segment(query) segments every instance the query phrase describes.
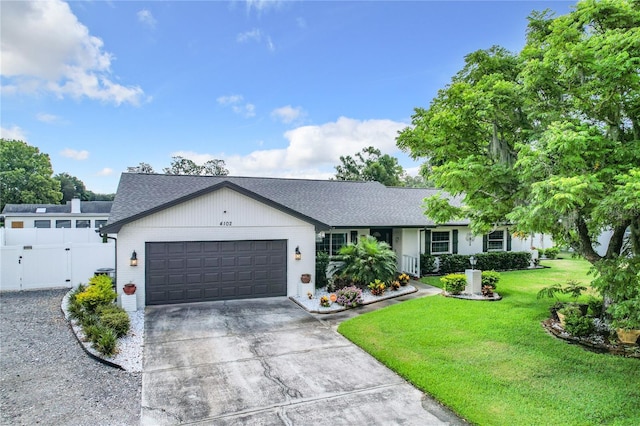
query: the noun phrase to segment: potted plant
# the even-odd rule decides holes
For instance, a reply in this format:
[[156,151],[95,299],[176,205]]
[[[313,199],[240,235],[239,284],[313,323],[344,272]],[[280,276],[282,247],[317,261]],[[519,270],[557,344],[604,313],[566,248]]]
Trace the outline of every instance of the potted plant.
[[135,294],[136,289],[136,285],[134,283],[130,282],[129,283],[123,285],[123,291],[126,295],[130,295]]
[[635,344],[640,336],[640,297],[635,298],[613,304],[606,310],[611,316],[611,324],[616,330],[618,337],[622,343],[631,344]]
[[[565,307],[569,305],[578,307],[584,316],[587,312],[588,304],[581,304],[577,303],[577,300],[581,294],[587,288],[574,280],[568,280],[565,287],[557,283],[547,287],[542,288],[537,294],[537,298],[540,299],[546,297],[555,299],[555,303],[549,308],[552,318],[563,323],[558,312]],[[570,303],[560,301],[557,294],[568,294],[574,301]]]

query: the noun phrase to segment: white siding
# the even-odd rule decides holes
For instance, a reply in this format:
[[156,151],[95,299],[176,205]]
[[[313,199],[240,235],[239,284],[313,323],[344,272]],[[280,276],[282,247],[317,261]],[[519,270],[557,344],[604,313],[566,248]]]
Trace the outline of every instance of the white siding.
[[[249,240],[270,240],[283,239],[288,241],[287,254],[287,295],[295,295],[299,293],[301,273],[310,273],[315,283],[315,226],[227,188],[222,189],[145,217],[122,227],[118,235],[117,287],[120,294],[123,285],[128,282],[133,282],[138,286],[137,297],[137,305],[139,309],[145,307],[145,242]],[[135,249],[138,259],[138,266],[134,267],[130,266],[129,261],[131,254]],[[294,252],[298,245],[303,257],[298,261],[294,260]]]

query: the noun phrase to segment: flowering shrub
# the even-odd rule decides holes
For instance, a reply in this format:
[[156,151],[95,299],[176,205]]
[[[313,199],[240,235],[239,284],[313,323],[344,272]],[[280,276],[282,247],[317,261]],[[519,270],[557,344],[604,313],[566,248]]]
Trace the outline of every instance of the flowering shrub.
[[410,278],[407,273],[403,273],[398,276],[397,281],[398,281],[400,285],[405,286],[409,283]]
[[373,295],[381,295],[386,291],[386,287],[385,283],[378,279],[377,279],[373,282],[372,282],[368,285],[368,289],[370,290]]
[[400,288],[401,284],[401,282],[397,280],[396,280],[392,282],[390,287],[391,287],[392,290],[398,290]]
[[362,290],[354,286],[346,287],[341,289],[336,292],[337,296],[336,303],[346,307],[355,307],[359,305],[363,302]]
[[320,297],[320,305],[323,307],[329,307],[331,303],[328,296],[324,295]]

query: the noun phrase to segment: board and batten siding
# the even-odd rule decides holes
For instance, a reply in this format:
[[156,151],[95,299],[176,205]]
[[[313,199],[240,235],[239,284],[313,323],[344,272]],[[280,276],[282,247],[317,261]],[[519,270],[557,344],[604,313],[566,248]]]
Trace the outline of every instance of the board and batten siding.
[[[145,307],[145,242],[204,241],[279,240],[287,240],[287,296],[298,294],[301,274],[308,273],[315,275],[315,229],[314,225],[237,192],[226,187],[216,191],[155,213],[123,226],[118,233],[117,288],[120,294],[125,283],[132,282],[137,285],[136,300],[138,309]],[[134,267],[130,266],[129,261],[131,254],[135,249],[138,259],[138,266]],[[298,245],[303,256],[301,260],[294,260],[294,252]]]

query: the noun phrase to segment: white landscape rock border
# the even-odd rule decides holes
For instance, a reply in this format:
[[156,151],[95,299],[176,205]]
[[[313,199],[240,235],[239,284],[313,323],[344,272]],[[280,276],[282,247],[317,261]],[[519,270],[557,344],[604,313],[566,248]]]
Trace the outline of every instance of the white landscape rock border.
[[[353,309],[338,304],[334,302],[328,307],[324,307],[320,306],[320,298],[323,296],[328,296],[334,292],[328,292],[325,286],[315,290],[313,298],[309,299],[307,295],[301,296],[292,296],[288,298],[299,305],[304,309],[311,313],[323,313],[325,314],[339,312],[343,311],[347,309]],[[366,305],[388,299],[398,297],[417,292],[417,288],[409,284],[410,285],[402,286],[397,290],[386,290],[384,294],[379,296],[375,296],[365,289],[362,293],[363,301],[362,305]]]
[[127,335],[119,339],[117,345],[117,352],[114,356],[106,357],[95,350],[87,339],[80,325],[70,317],[68,310],[69,295],[75,290],[71,289],[63,298],[61,308],[67,320],[80,343],[89,354],[96,358],[106,361],[105,363],[114,366],[119,367],[126,371],[133,372],[142,372],[143,358],[144,326],[144,310],[139,310],[132,312],[128,312],[130,319],[130,329]]

